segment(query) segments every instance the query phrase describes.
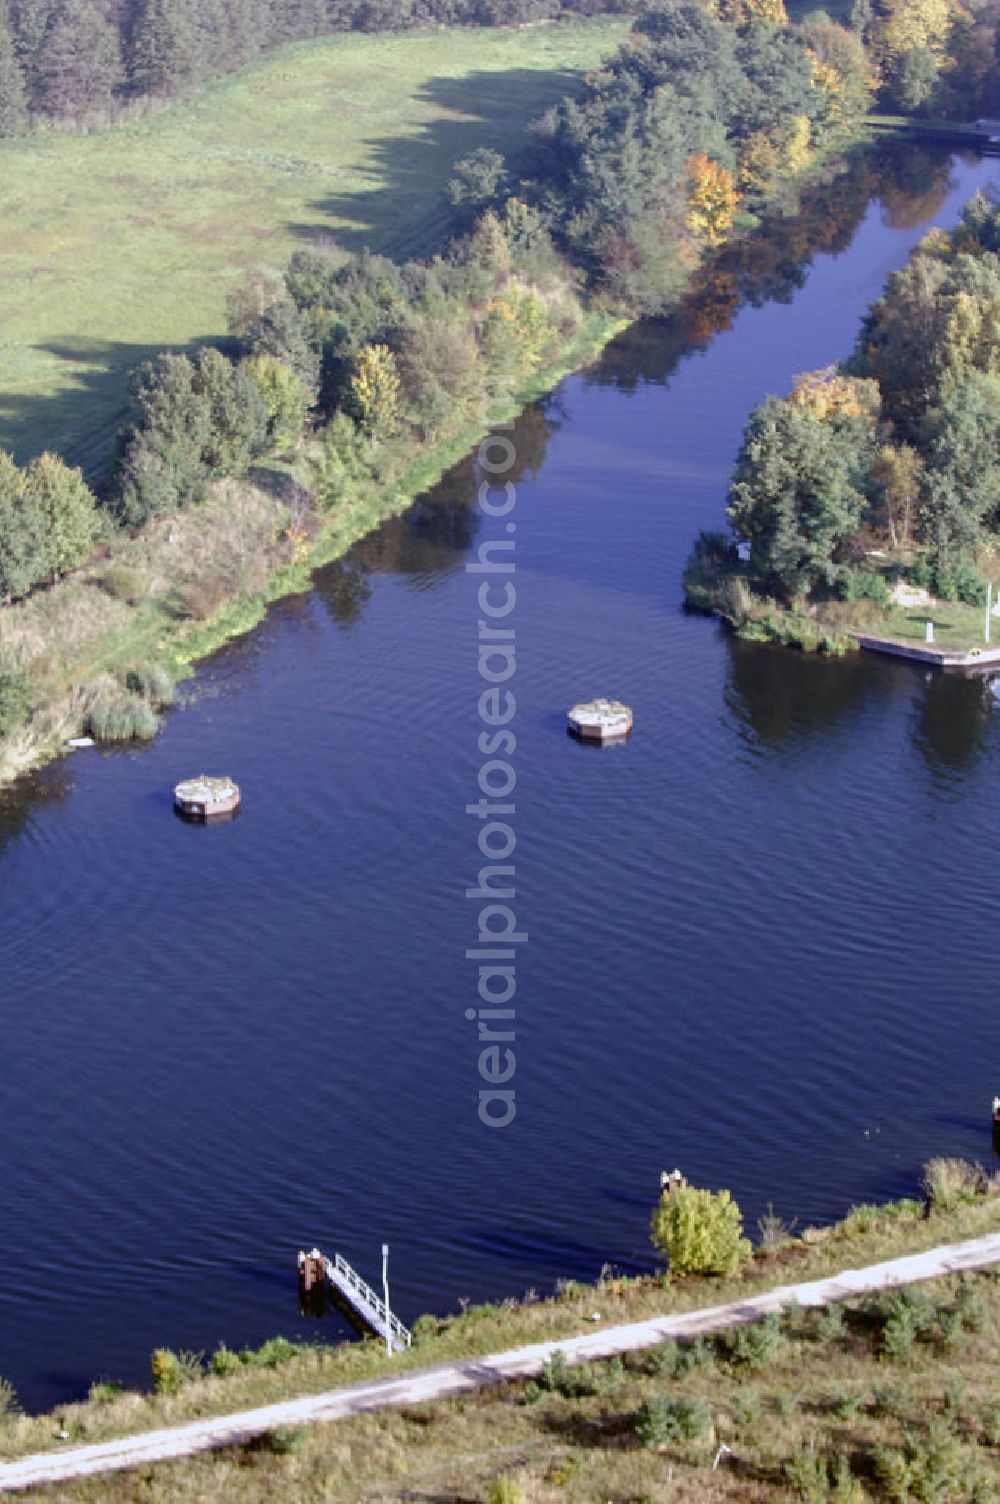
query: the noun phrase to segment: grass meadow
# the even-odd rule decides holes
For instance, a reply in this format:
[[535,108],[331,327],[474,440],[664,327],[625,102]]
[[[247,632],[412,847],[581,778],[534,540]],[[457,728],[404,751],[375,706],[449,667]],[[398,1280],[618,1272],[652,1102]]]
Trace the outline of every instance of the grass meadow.
[[0,145],[0,445],[22,460],[48,447],[95,473],[105,460],[126,400],[127,370],[162,349],[188,349],[226,334],[226,293],[252,268],[280,268],[294,249],[326,237],[353,251],[365,245],[398,257],[426,253],[448,233],[446,186],[454,159],[486,144],[508,153],[524,143],[524,127],[616,47],[629,25],[621,18],[597,18],[511,30],[461,28],[395,35],[345,34],[287,47],[147,118],[87,135],[47,135]]

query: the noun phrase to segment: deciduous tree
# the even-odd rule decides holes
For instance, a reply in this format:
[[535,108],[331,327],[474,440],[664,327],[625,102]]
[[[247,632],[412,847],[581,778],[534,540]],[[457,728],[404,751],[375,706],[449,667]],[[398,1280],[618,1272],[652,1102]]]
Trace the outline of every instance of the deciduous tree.
[[739,200],[732,171],[702,153],[693,156],[688,163],[688,192],[686,222],[690,230],[699,238],[711,245],[720,244],[732,226]]
[[47,452],[29,462],[23,473],[22,506],[39,518],[45,539],[46,571],[53,579],[83,563],[90,553],[99,526],[95,497],[86,484],[79,469],[69,467],[58,455]]
[[395,357],[389,347],[383,344],[362,346],[355,360],[354,371],[349,381],[350,407],[361,428],[373,443],[390,435],[395,431],[398,421],[399,378]]

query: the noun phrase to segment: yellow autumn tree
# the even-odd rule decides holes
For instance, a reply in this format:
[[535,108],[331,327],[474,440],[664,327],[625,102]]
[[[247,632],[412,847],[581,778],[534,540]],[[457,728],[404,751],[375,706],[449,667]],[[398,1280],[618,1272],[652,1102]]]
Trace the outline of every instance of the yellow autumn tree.
[[761,129],[751,134],[744,142],[740,150],[737,173],[737,182],[741,193],[765,195],[770,191],[779,174],[781,159],[777,146],[767,131]]
[[792,391],[788,399],[790,405],[807,411],[822,421],[877,416],[880,409],[880,396],[877,382],[847,376],[834,364],[812,372],[803,373],[795,377]]
[[871,466],[870,474],[881,492],[887,526],[893,547],[908,547],[910,540],[912,523],[917,511],[923,462],[917,450],[905,443],[898,446],[886,443],[877,452]]
[[907,53],[923,49],[931,53],[940,64],[946,61],[947,45],[955,21],[967,13],[957,0],[889,0],[884,13],[876,24],[873,34],[875,52],[884,64],[891,68]]
[[540,362],[546,341],[551,331],[545,310],[536,290],[515,281],[500,295],[492,299],[488,305],[483,325],[482,342],[489,366],[495,375],[508,376],[535,368]]
[[711,245],[718,245],[732,226],[739,200],[733,172],[701,152],[691,157],[687,163],[688,191],[686,225],[693,233]]
[[355,360],[355,368],[349,382],[349,406],[359,425],[373,442],[389,435],[396,429],[398,419],[399,378],[396,360],[392,351],[384,344],[362,346]]
[[720,0],[719,13],[721,19],[735,25],[747,25],[755,21],[766,21],[779,26],[786,26],[790,23],[784,0]]
[[810,119],[804,115],[795,115],[790,118],[785,126],[781,143],[781,151],[786,173],[791,176],[799,175],[807,169],[812,160],[812,129]]
[[845,115],[843,92],[843,82],[837,70],[811,50],[807,48],[807,55],[810,65],[814,85],[824,98],[826,102],[828,120],[831,124],[840,125]]

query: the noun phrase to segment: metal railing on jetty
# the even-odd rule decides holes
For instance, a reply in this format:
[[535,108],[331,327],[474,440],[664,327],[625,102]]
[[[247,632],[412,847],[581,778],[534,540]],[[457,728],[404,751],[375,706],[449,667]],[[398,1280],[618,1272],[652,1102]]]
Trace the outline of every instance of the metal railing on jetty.
[[409,1329],[389,1310],[386,1303],[339,1252],[331,1260],[315,1247],[310,1253],[298,1252],[300,1293],[304,1308],[316,1305],[317,1297],[333,1295],[345,1303],[365,1327],[385,1341],[392,1351],[401,1351],[410,1347],[412,1339]]

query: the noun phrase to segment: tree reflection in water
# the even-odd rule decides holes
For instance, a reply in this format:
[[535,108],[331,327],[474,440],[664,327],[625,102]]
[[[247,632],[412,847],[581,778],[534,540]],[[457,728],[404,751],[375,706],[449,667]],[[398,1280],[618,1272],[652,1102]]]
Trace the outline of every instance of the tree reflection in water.
[[913,744],[934,776],[969,772],[986,749],[991,718],[1000,714],[1000,701],[994,696],[991,681],[984,676],[930,669],[861,652],[835,658],[800,653],[781,646],[743,642],[730,635],[726,703],[743,738],[749,745],[770,750],[793,751],[836,729],[860,723],[874,701],[906,700],[913,705]]

